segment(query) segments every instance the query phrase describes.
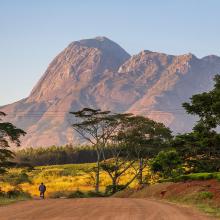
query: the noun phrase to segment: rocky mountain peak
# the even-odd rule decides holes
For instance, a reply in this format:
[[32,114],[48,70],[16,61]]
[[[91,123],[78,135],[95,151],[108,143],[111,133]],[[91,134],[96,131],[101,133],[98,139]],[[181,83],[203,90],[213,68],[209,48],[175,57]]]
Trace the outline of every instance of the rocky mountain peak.
[[[87,39],[73,42],[66,48],[53,60],[40,80],[33,90],[28,100],[31,101],[40,101],[50,100],[54,97],[60,97],[71,91],[70,87],[76,83],[80,82],[81,83],[77,86],[81,88],[87,85],[93,78],[98,77],[103,74],[106,70],[117,71],[120,65],[130,58],[129,54],[117,44],[105,37],[97,37],[92,39]],[[75,85],[73,90],[76,89]],[[64,90],[65,87],[68,90]]]
[[115,112],[129,112],[146,116],[153,119],[164,123],[176,132],[188,131],[193,127],[194,118],[186,114],[182,107],[182,103],[189,100],[192,95],[211,89],[213,85],[213,78],[215,74],[220,72],[220,57],[212,55],[199,59],[191,53],[177,56],[145,50],[135,55],[131,56],[122,48],[116,43],[105,37],[95,37],[97,38],[87,39],[71,42],[61,53],[56,56],[50,64],[42,77],[32,91],[29,97],[12,104],[0,108],[0,110],[9,114],[8,120],[28,132],[23,141],[23,146],[43,146],[58,145],[70,143],[79,143],[80,141],[71,127],[72,119],[68,112],[78,110],[84,107],[98,108]]
[[120,67],[119,72],[121,73],[126,72],[139,71],[143,71],[147,69],[153,69],[157,67],[155,66],[161,66],[168,65],[171,61],[172,63],[173,56],[164,54],[164,53],[153,52],[148,50],[143,50],[138,54],[133,56],[129,59]]

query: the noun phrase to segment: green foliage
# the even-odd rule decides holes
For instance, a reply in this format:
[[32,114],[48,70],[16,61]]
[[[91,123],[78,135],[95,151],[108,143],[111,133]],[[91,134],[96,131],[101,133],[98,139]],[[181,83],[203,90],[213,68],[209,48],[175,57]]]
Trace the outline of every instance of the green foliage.
[[11,173],[9,172],[5,174],[2,178],[3,183],[4,182],[7,182],[14,186],[15,186],[22,183],[29,183],[31,182],[27,174],[23,171],[24,172],[16,173]]
[[0,190],[0,198],[19,198],[17,197],[26,198],[31,198],[30,194],[26,192],[25,193],[22,189],[18,188],[14,188],[16,189],[12,189],[6,192]]
[[[28,148],[20,150],[15,152],[15,159],[17,163],[22,165],[27,164],[34,166],[50,165],[69,164],[87,163],[91,163],[96,161],[97,160],[97,156],[96,152],[94,148],[90,146],[75,146],[68,145],[64,146],[60,146],[60,147],[53,146],[46,148]],[[106,155],[108,158],[108,150],[106,150]]]
[[201,127],[205,130],[203,131],[209,130],[213,128],[216,128],[220,123],[220,75],[216,75],[214,79],[215,82],[214,89],[208,92],[205,92],[201,94],[197,94],[192,96],[190,100],[190,103],[183,103],[183,107],[186,109],[189,114],[198,115],[200,119],[197,125],[197,129],[201,128]]
[[199,192],[198,195],[198,199],[204,200],[207,199],[212,199],[214,195],[212,192],[206,191],[201,191],[203,192]]
[[101,192],[89,191],[87,193],[87,197],[92,197],[90,198],[97,197],[105,197],[106,195]]
[[53,199],[59,198],[63,198],[61,197],[66,198],[68,197],[68,192],[64,191],[56,191],[49,194],[50,199],[51,198],[55,198]]
[[159,152],[157,156],[153,159],[151,160],[150,164],[152,171],[156,172],[160,172],[164,178],[166,178],[180,175],[182,172],[182,161],[180,157],[176,151],[174,150],[170,150],[166,151],[163,151]]
[[191,133],[179,135],[176,136],[172,143],[172,145],[179,153],[186,162],[191,169],[190,172],[215,172],[220,170],[220,136],[215,129],[220,125],[220,75],[216,75],[214,79],[215,83],[214,87],[211,91],[198,94],[192,96],[189,103],[183,103],[183,107],[186,109],[187,113],[198,116],[199,118]]
[[130,150],[131,157],[138,159],[141,158],[150,158],[156,155],[159,151],[163,149],[167,146],[167,142],[172,138],[170,129],[166,127],[161,123],[156,122],[148,118],[141,116],[132,116],[128,118],[127,118],[125,122],[124,121],[124,126],[123,130],[120,131],[117,137],[117,139],[130,148],[129,150]]
[[192,173],[192,174],[176,176],[176,177],[166,179],[159,181],[162,182],[179,182],[184,181],[199,180],[203,180],[216,179],[220,181],[220,173]]
[[76,191],[69,194],[68,197],[69,198],[87,198],[88,197],[87,194],[86,194],[79,190],[76,190]]
[[177,135],[173,140],[171,143],[171,146],[176,149],[176,150],[182,158],[190,168],[190,172],[216,172],[220,170],[220,134],[219,134],[215,131],[206,131],[208,132],[194,130],[193,132],[187,134]]
[[15,190],[11,190],[6,193],[6,197],[9,198],[15,198],[20,197],[31,198],[30,194],[26,192],[23,192],[20,188],[19,190],[17,189],[13,189]]
[[14,164],[8,161],[13,158],[14,154],[7,148],[9,148],[11,143],[12,144],[19,146],[20,145],[20,141],[19,139],[20,137],[25,135],[26,133],[22,130],[17,128],[12,124],[8,122],[2,122],[2,116],[6,116],[6,114],[2,112],[0,112],[0,174],[5,172],[5,169],[13,165]]
[[51,193],[50,193],[49,197],[52,198],[86,198],[101,197],[105,197],[106,195],[100,192],[96,193],[98,192],[93,191],[83,192],[78,189],[79,190],[73,191],[58,191]]
[[110,185],[106,186],[105,194],[108,195],[110,195],[117,192],[124,190],[126,188],[125,185],[116,185],[118,186],[113,185]]

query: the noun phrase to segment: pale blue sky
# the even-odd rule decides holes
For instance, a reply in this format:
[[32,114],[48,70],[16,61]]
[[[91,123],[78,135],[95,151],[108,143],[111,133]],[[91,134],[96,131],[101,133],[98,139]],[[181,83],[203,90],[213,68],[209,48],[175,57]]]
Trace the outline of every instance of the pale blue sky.
[[199,57],[211,54],[215,54],[220,56],[220,0],[100,0],[0,0],[0,105],[11,103],[27,96],[47,67],[50,61],[63,49],[71,42],[77,40],[84,38],[91,38],[97,36],[105,36],[118,43],[131,54],[137,53],[144,49],[163,52],[170,54],[181,54],[190,52]]

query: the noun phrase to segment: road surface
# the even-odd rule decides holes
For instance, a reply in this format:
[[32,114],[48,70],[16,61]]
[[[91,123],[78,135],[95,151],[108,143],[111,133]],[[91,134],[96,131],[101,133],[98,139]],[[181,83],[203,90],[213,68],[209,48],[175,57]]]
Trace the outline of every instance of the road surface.
[[191,209],[157,201],[143,199],[99,198],[93,198],[91,199],[58,199],[38,200],[26,201],[0,207],[0,219],[3,220],[146,220],[204,220],[211,219]]

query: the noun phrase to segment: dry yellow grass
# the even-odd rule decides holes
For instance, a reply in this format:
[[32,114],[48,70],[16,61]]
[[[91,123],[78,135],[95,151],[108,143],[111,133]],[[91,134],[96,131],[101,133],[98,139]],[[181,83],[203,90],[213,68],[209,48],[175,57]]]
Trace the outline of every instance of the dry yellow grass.
[[[16,187],[20,187],[24,191],[29,193],[33,196],[39,196],[38,186],[43,181],[47,188],[46,196],[54,192],[61,191],[73,191],[78,189],[82,191],[89,191],[94,190],[94,184],[95,186],[94,177],[94,173],[90,171],[96,164],[69,164],[67,165],[63,165],[47,166],[37,167],[33,170],[24,172],[28,175],[30,182],[24,182],[16,185]],[[14,176],[12,179],[21,174],[25,170],[19,169],[10,169],[7,175],[9,176],[6,182],[1,182],[1,189],[4,191],[9,191],[15,187],[11,182],[10,175]],[[104,191],[106,186],[111,184],[111,179],[106,173],[102,171],[100,175],[100,190]],[[131,167],[119,180],[119,184],[122,185],[126,184],[134,175],[134,171]],[[147,167],[144,171],[144,176],[147,177],[150,183],[154,183],[157,179],[157,178],[151,174]],[[137,185],[137,179],[129,186],[133,187]]]

